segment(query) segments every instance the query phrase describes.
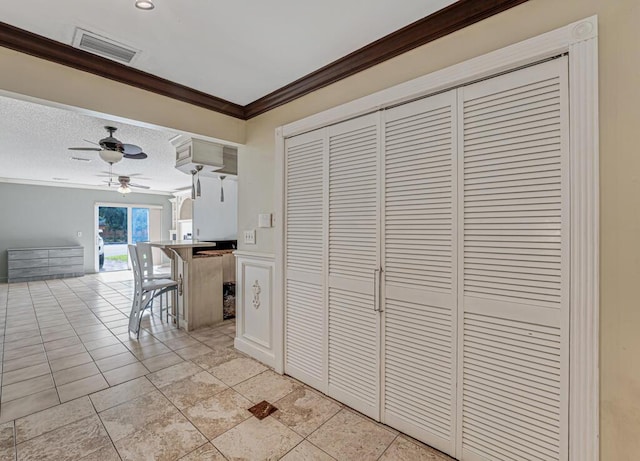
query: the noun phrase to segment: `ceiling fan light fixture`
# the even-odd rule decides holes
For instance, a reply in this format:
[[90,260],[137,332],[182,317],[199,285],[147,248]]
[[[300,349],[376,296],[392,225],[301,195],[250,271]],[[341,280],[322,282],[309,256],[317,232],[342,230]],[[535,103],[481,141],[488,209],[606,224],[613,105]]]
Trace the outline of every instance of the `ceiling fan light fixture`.
[[123,157],[123,153],[119,151],[115,150],[108,150],[104,149],[99,152],[100,158],[104,161],[110,164],[118,163]]
[[152,1],[148,0],[136,0],[135,4],[136,8],[143,10],[150,10],[154,9],[155,6]]
[[131,192],[131,190],[128,186],[124,185],[121,185],[117,190],[118,192],[124,194],[122,195],[127,194]]

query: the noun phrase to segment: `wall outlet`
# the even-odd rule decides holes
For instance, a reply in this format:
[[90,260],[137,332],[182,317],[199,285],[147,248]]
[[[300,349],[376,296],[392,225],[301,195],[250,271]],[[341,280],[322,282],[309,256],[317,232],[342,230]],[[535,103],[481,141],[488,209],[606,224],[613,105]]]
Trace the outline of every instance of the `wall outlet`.
[[250,244],[255,245],[256,241],[256,233],[255,229],[252,230],[244,231],[244,244]]
[[82,232],[80,231],[77,232],[77,236],[78,238],[82,237]]

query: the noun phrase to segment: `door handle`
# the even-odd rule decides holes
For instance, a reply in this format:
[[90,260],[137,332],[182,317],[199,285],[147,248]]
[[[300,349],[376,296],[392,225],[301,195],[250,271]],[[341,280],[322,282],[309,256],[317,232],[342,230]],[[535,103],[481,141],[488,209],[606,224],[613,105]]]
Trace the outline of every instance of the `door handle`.
[[380,301],[381,301],[381,280],[382,268],[374,269],[374,312],[382,312]]
[[383,271],[382,267],[380,267],[378,273],[378,312],[383,312],[382,307],[382,277]]
[[378,275],[379,269],[375,269],[373,270],[374,296],[374,312],[378,312],[378,291],[377,287],[378,283]]

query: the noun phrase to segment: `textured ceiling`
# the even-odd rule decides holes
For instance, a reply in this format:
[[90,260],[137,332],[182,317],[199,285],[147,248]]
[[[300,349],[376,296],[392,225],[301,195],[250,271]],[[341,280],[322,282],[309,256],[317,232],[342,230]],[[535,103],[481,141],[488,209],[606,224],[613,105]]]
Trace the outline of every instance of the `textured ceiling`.
[[[119,128],[114,136],[124,143],[139,145],[149,156],[144,160],[123,159],[112,167],[115,175],[135,175],[130,182],[150,186],[153,191],[167,192],[186,187],[192,183],[190,177],[174,168],[175,150],[169,140],[178,133],[140,127],[93,117],[66,110],[0,96],[0,178],[43,181],[94,186],[109,186],[101,182],[109,178],[97,176],[109,171],[109,165],[100,159],[97,152],[68,151],[67,147],[95,147],[83,139],[97,142],[108,135],[103,126],[110,125]],[[91,162],[71,161],[70,156],[86,158]]]
[[1,0],[0,5],[0,21],[70,45],[77,26],[142,51],[131,66],[147,72],[242,105],[247,104],[380,38],[453,3],[455,0],[331,0],[316,1],[284,0],[248,0],[236,1],[206,0],[155,0],[156,8],[151,11],[140,11],[134,7],[134,0],[89,1],[85,0]]

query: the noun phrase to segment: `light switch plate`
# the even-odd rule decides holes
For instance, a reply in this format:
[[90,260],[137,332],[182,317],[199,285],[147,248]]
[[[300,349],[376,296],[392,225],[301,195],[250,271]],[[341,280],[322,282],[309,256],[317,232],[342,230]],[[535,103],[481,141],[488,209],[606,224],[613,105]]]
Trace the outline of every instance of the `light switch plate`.
[[256,242],[256,233],[255,229],[253,230],[244,231],[244,244],[255,244]]
[[272,227],[272,214],[270,213],[266,213],[264,214],[259,214],[258,219],[258,227],[263,228],[268,228]]
[[77,233],[77,237],[80,237],[78,238],[82,237],[82,231],[78,231]]

